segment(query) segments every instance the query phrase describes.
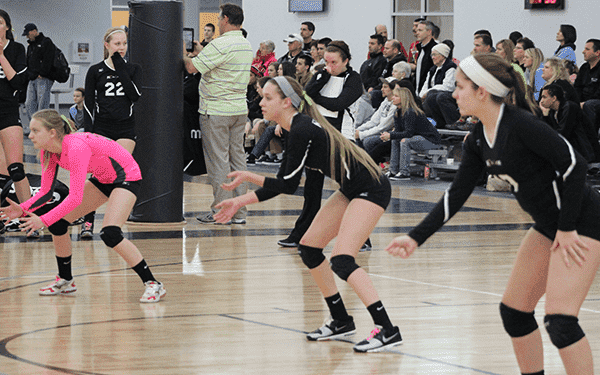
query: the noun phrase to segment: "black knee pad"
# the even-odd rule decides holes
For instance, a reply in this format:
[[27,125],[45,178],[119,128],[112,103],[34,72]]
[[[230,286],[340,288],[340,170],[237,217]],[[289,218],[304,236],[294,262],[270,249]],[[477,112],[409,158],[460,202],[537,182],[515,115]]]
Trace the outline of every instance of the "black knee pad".
[[574,316],[558,314],[553,314],[549,315],[546,315],[544,319],[545,326],[552,342],[559,350],[577,342],[583,338],[585,334],[578,323],[578,318]]
[[302,261],[309,269],[313,269],[319,266],[326,259],[323,253],[323,249],[317,248],[312,247],[300,244],[298,247]]
[[103,227],[100,233],[100,236],[103,241],[108,247],[113,248],[119,244],[124,238],[123,233],[120,227],[116,226],[107,226]]
[[18,182],[22,180],[26,177],[24,169],[24,165],[21,163],[14,163],[8,166],[8,171],[10,176],[13,181],[14,182]]
[[60,220],[53,224],[48,227],[48,229],[50,233],[56,236],[65,235],[68,231],[68,230],[70,223],[64,219],[60,219]]
[[514,338],[526,336],[538,329],[538,324],[534,317],[534,312],[523,312],[512,308],[500,302],[500,313],[504,327],[509,336]]
[[349,255],[338,255],[331,258],[331,268],[335,274],[337,274],[342,280],[346,281],[352,273],[360,267],[355,263],[355,258]]

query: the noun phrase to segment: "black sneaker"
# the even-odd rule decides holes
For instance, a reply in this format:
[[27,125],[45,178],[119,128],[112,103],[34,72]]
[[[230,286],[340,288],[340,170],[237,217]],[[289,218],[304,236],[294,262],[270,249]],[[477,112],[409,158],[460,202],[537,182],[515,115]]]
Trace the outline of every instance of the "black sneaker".
[[370,251],[372,250],[372,245],[369,237],[364,244],[362,246],[359,251],[361,252]]
[[353,347],[354,351],[362,353],[369,352],[377,352],[398,345],[402,344],[402,338],[400,333],[398,327],[395,326],[391,332],[387,332],[382,328],[377,327],[373,330],[368,338],[358,343]]
[[93,238],[93,228],[94,224],[91,222],[87,222],[87,221],[82,224],[80,235],[80,238],[85,239],[89,239]]
[[282,247],[291,248],[300,246],[299,245],[299,241],[295,241],[289,238],[288,236],[288,238],[281,240],[278,241],[277,244]]
[[255,164],[256,162],[256,158],[253,154],[249,154],[246,159],[246,163],[249,164]]
[[257,164],[260,164],[264,163],[264,162],[269,160],[271,158],[268,155],[264,154],[263,155],[259,157],[256,161]]
[[280,164],[282,161],[283,160],[276,155],[272,155],[269,159],[263,162],[265,164],[272,164],[270,165]]
[[390,176],[389,178],[390,180],[399,181],[406,181],[411,179],[410,175],[408,174],[404,174],[401,172],[398,173],[398,174]]
[[346,336],[353,335],[356,330],[353,320],[351,320],[348,322],[342,322],[334,319],[328,318],[324,323],[322,327],[310,333],[306,336],[309,341],[318,341],[329,340]]

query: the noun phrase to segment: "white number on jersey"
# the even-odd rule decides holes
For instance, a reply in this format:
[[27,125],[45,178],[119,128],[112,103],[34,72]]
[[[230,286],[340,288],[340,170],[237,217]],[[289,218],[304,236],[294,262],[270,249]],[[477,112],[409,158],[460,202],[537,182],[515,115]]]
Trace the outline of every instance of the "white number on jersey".
[[105,94],[105,96],[109,97],[110,96],[123,96],[125,95],[123,90],[122,83],[121,82],[117,82],[116,86],[115,84],[111,82],[107,82],[105,85],[106,89]]

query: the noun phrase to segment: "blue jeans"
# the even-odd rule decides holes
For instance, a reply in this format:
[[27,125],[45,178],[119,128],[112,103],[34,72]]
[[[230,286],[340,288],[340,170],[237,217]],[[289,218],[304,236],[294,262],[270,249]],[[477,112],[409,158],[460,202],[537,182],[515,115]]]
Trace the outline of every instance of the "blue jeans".
[[391,140],[390,173],[396,173],[400,172],[403,174],[410,175],[410,160],[411,150],[422,151],[440,148],[441,145],[432,143],[422,136],[418,135],[409,138]]
[[54,81],[43,77],[39,77],[29,82],[27,90],[27,96],[25,105],[30,119],[35,112],[44,109],[48,109],[50,105],[51,89]]

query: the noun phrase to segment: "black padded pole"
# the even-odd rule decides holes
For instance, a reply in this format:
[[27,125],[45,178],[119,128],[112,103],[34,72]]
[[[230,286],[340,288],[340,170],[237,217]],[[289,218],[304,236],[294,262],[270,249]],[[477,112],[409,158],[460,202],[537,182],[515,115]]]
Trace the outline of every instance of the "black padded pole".
[[181,223],[183,219],[183,83],[182,57],[183,52],[182,29],[183,6],[181,1],[130,1],[129,34],[130,62],[141,65],[143,73],[141,86],[142,96],[135,105],[135,115],[137,143],[133,154],[141,169],[143,179],[141,191],[129,219],[134,222],[163,223]]

